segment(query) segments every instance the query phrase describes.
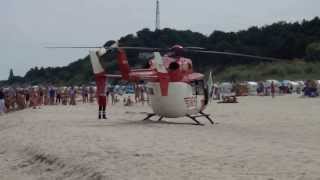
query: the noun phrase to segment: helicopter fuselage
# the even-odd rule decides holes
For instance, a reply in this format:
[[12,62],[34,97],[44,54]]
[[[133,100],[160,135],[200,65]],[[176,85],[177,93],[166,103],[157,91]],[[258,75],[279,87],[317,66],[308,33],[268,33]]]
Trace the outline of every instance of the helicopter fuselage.
[[195,121],[198,126],[201,123],[195,118],[200,117],[206,117],[213,125],[213,123],[208,114],[202,113],[208,102],[208,92],[204,80],[204,75],[200,73],[194,73],[192,69],[192,63],[190,59],[182,58],[161,57],[159,53],[154,53],[155,59],[150,61],[150,69],[136,69],[130,70],[125,52],[120,49],[118,53],[118,62],[121,75],[110,75],[106,74],[99,60],[97,52],[91,51],[90,56],[91,61],[96,80],[97,88],[97,94],[104,93],[106,89],[105,85],[106,77],[117,77],[129,81],[136,82],[140,80],[147,80],[146,91],[148,95],[148,102],[155,113],[149,114],[146,120],[155,115],[160,116],[160,120],[163,118],[175,118],[187,116]]
[[196,114],[204,110],[207,104],[206,93],[202,81],[196,81],[191,83],[179,82],[170,82],[168,90],[168,96],[161,96],[160,82],[151,82],[147,83],[147,92],[149,100],[149,104],[153,110],[155,114],[163,117],[170,118],[175,118],[190,115]]

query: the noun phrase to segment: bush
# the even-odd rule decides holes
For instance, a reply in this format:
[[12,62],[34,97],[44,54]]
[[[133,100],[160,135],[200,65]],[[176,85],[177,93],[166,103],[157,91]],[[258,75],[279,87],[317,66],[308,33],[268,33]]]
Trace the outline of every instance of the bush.
[[221,81],[245,81],[252,80],[256,81],[270,79],[286,79],[290,80],[305,79],[320,79],[320,63],[306,63],[294,62],[292,63],[267,63],[255,65],[241,65],[227,68],[222,72],[217,74],[217,79]]

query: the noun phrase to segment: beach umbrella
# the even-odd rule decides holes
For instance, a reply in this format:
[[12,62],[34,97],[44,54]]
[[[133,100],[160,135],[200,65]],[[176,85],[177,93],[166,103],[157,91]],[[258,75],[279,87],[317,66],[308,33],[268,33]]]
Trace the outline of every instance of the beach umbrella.
[[257,95],[258,82],[257,84],[257,82],[249,81],[247,83],[248,90],[248,94],[251,95]]
[[317,87],[317,91],[319,95],[320,93],[320,80],[316,80]]

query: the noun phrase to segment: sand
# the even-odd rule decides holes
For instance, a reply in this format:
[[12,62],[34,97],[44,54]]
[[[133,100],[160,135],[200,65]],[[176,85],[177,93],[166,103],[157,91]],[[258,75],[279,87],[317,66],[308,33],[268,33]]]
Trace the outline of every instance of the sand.
[[256,179],[272,180],[285,179],[305,179],[320,180],[320,98],[311,99],[294,96],[284,96],[273,99],[269,97],[244,97],[239,99],[240,103],[236,104],[211,104],[205,112],[211,113],[217,124],[212,126],[206,119],[201,120],[206,126],[199,126],[189,125],[193,122],[187,118],[175,119],[166,119],[164,123],[142,122],[146,112],[151,112],[150,108],[140,105],[128,108],[119,104],[108,109],[109,120],[98,120],[94,104],[79,105],[74,107],[66,106],[50,106],[39,109],[29,109],[5,115],[0,117],[0,179],[6,180],[17,179],[31,180],[62,179],[87,179],[140,180],[145,179],[160,180],[229,179],[241,179],[245,180]]

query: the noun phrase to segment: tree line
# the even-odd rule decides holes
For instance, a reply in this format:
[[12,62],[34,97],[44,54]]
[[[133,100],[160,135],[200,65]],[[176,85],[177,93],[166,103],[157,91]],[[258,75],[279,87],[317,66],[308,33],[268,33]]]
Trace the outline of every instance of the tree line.
[[[119,43],[124,46],[131,46],[154,47],[165,48],[177,44],[184,46],[202,47],[209,50],[243,53],[254,55],[273,57],[289,60],[288,62],[284,63],[275,64],[275,66],[283,66],[288,63],[302,62],[307,63],[320,63],[320,20],[318,16],[313,19],[290,23],[282,21],[273,24],[260,27],[254,26],[247,29],[236,32],[232,32],[214,31],[208,36],[189,30],[177,30],[168,28],[152,31],[146,28],[139,31],[135,34],[130,34],[120,38]],[[13,77],[5,83],[47,84],[46,83],[61,85],[76,84],[85,84],[90,83],[93,79],[89,57],[87,56],[72,63],[64,67],[47,67],[49,68],[37,67],[32,68],[22,77]],[[241,73],[251,72],[247,69],[242,67],[253,68],[262,67],[260,61],[251,59],[228,56],[201,54],[187,54],[185,55],[193,60],[194,66],[197,71],[214,71],[219,77],[219,74],[226,74],[225,70],[232,71],[232,67],[241,66]],[[117,73],[118,69],[114,54],[110,54],[103,57],[104,61],[104,65],[109,73]],[[128,51],[129,63],[135,67],[143,67],[146,63],[147,59],[139,58],[139,53],[135,51]],[[260,74],[258,79],[267,78]],[[299,64],[291,67],[299,68]],[[237,79],[237,75],[233,74],[233,78]],[[223,78],[229,77],[221,75],[220,77]],[[277,74],[277,71],[270,72]]]

